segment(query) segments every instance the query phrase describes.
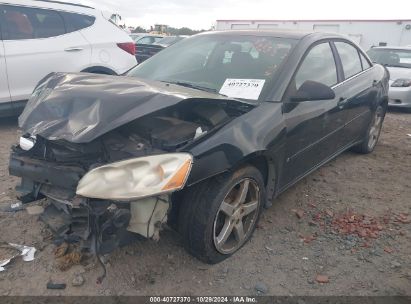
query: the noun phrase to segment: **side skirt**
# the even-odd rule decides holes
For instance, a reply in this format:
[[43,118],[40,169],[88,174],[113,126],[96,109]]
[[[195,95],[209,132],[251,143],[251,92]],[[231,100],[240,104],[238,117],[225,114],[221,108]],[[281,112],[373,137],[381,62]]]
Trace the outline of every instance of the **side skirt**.
[[342,148],[333,154],[328,158],[318,164],[306,172],[301,175],[291,182],[287,184],[277,191],[276,195],[273,197],[275,198],[292,186],[302,179],[318,169],[341,154],[345,151],[354,146],[361,143],[362,141],[363,140],[359,140],[354,142],[353,142]]

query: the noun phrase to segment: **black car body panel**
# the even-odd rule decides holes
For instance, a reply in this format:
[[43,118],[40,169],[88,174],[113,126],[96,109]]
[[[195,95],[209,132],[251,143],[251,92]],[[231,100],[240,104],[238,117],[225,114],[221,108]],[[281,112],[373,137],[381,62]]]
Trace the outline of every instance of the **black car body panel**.
[[[373,112],[380,103],[386,105],[388,90],[388,73],[381,65],[374,65],[351,77],[344,77],[341,61],[333,43],[339,41],[351,42],[333,34],[302,34],[273,32],[271,34],[300,40],[278,72],[278,77],[262,101],[252,103],[177,85],[128,77],[118,77],[82,74],[55,74],[39,84],[19,120],[20,127],[27,133],[38,137],[32,150],[24,151],[14,146],[10,164],[10,173],[23,178],[24,194],[31,193],[34,200],[42,194],[50,198],[53,186],[57,189],[66,187],[73,195],[65,200],[74,199],[76,178],[95,167],[120,160],[170,152],[189,152],[193,157],[192,168],[186,184],[186,188],[223,172],[234,169],[245,163],[253,164],[263,173],[266,184],[268,201],[316,168],[350,147],[361,142],[370,123]],[[333,51],[339,82],[331,87],[336,96],[332,99],[297,102],[290,100],[290,82],[310,48],[319,43],[329,43]],[[58,174],[65,176],[63,171],[53,172],[49,164],[69,167],[67,174],[67,184],[63,185]],[[232,31],[232,35],[271,35],[265,32],[245,31]],[[34,170],[33,159],[41,167],[42,161],[48,164],[43,167],[45,175],[50,174],[47,178],[41,174],[38,167]],[[222,35],[225,33],[213,33],[207,35]]]
[[82,73],[72,74],[55,73],[38,85],[24,111],[19,118],[19,125],[24,131],[33,135],[38,135],[50,140],[64,140],[75,143],[87,143],[108,132],[135,119],[165,108],[170,107],[186,100],[223,100],[235,103],[242,103],[217,94],[204,92],[171,84],[152,81],[146,81],[130,77],[123,77]]

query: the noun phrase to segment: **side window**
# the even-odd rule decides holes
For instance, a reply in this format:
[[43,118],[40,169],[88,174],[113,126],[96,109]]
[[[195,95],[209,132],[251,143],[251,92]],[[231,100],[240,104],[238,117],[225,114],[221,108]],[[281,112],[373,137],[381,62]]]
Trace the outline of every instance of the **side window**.
[[304,59],[302,64],[297,72],[295,78],[295,83],[297,91],[304,82],[309,80],[319,82],[328,86],[334,85],[338,82],[337,77],[337,72],[334,57],[329,43],[321,43],[321,44],[314,46],[309,52]]
[[342,63],[344,74],[344,75],[346,79],[362,71],[362,67],[360,59],[358,50],[353,46],[347,43],[343,42],[335,42],[335,45],[338,51]]
[[55,11],[43,9],[39,9],[5,5],[2,8],[6,35],[5,40],[14,40],[27,39],[44,38],[58,36],[66,33],[65,26],[62,17]]
[[61,12],[63,13],[60,13],[63,17],[66,24],[67,30],[68,33],[80,30],[89,27],[94,24],[95,20],[95,17],[91,16],[73,13]]
[[364,55],[361,52],[360,54],[362,65],[363,70],[365,70],[371,67],[371,65]]

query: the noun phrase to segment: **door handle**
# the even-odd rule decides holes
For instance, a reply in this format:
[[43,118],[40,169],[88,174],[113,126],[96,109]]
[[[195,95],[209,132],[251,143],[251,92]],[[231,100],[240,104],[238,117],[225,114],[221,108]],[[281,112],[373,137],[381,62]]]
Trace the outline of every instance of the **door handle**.
[[74,52],[81,51],[84,49],[81,47],[71,47],[64,49],[64,51],[69,52]]
[[377,80],[373,80],[372,86],[374,87],[377,86],[378,82]]
[[348,101],[349,100],[343,97],[341,97],[338,102],[337,104],[340,109],[344,108],[345,105]]

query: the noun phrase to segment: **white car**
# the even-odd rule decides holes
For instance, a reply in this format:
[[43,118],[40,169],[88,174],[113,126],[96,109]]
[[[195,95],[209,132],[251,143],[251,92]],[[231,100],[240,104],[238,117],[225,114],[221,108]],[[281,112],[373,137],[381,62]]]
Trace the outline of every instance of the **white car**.
[[102,12],[90,7],[74,4],[51,1],[17,0],[8,1],[0,0],[0,116],[14,115],[21,111],[36,85],[39,81],[51,72],[87,72],[109,74],[114,75],[123,74],[137,64],[135,57],[135,47],[134,43],[127,33],[103,16]]
[[411,109],[411,47],[374,47],[367,52],[372,61],[386,66],[390,73],[389,103],[387,104],[391,107],[404,108]]

